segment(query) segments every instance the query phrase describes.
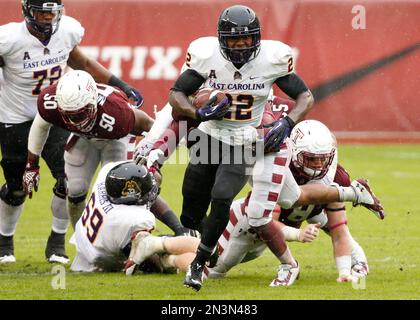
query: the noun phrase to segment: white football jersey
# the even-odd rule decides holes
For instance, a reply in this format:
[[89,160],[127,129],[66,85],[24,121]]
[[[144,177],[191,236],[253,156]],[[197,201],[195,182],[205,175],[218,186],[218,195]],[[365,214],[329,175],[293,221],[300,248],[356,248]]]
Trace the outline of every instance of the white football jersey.
[[[212,120],[200,123],[199,129],[216,138],[231,144],[240,144],[248,142],[245,135],[256,134],[253,129],[260,124],[266,102],[273,84],[277,78],[285,76],[293,72],[294,67],[291,47],[279,41],[262,40],[260,51],[256,58],[242,66],[239,70],[221,55],[218,37],[203,37],[192,42],[188,49],[186,61],[182,70],[193,69],[206,79],[202,87],[210,87],[221,90],[228,95],[232,102],[230,110],[225,116],[223,120]],[[241,143],[241,139],[230,140],[232,136],[241,136],[245,138]]]
[[91,196],[81,217],[78,221],[75,227],[75,232],[69,242],[76,245],[77,255],[71,267],[72,271],[92,271],[95,269],[94,264],[95,259],[103,253],[109,255],[118,253],[130,242],[132,233],[137,230],[150,230],[154,229],[156,221],[154,216],[145,206],[129,205],[117,205],[110,202],[106,193],[105,184],[106,177],[111,168],[122,162],[117,162],[109,163],[103,167],[99,173],[96,181],[92,190]]
[[34,36],[28,30],[25,22],[7,24],[0,26],[0,55],[4,61],[3,74],[4,80],[1,88],[0,101],[0,123],[20,123],[33,120],[37,112],[37,97],[43,89],[57,81],[65,71],[70,52],[79,44],[84,34],[84,29],[78,21],[68,16],[62,16],[57,32],[53,34],[48,44],[44,45]]

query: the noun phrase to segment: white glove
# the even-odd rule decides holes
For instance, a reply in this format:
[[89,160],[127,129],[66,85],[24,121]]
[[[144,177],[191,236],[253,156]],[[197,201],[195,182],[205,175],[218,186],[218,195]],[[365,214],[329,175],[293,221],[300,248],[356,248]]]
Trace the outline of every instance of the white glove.
[[[164,156],[164,152],[162,150],[158,149],[151,150],[147,158],[147,162],[146,164],[147,168],[151,168],[156,162],[159,162],[160,164],[160,160],[162,160]],[[144,164],[144,161],[143,163],[140,164]]]
[[138,164],[146,158],[151,150],[154,144],[153,142],[148,141],[147,137],[145,137],[139,142],[135,149],[134,158],[135,163]]

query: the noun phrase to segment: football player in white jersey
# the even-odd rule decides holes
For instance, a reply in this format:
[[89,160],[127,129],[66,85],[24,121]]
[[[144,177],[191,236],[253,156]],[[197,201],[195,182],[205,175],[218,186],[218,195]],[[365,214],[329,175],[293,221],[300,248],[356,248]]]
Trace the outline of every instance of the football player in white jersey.
[[[1,87],[0,106],[0,138],[2,158],[1,162],[6,182],[0,190],[0,263],[15,262],[13,238],[18,220],[23,208],[25,196],[22,186],[22,178],[27,158],[27,140],[30,127],[37,112],[36,102],[41,90],[57,81],[65,71],[67,65],[74,69],[81,69],[90,73],[96,81],[118,87],[137,104],[141,105],[143,100],[139,92],[113,75],[96,61],[89,58],[80,51],[79,44],[84,34],[84,29],[78,21],[68,16],[63,15],[63,5],[61,0],[22,0],[22,10],[24,21],[0,26],[0,67],[2,68],[4,80]],[[54,193],[51,205],[53,215],[52,230],[48,240],[45,252],[46,258],[51,262],[68,262],[64,245],[65,235],[69,222],[65,203],[66,191],[63,156],[65,145],[69,132],[53,126],[42,155],[57,182],[54,188]]]
[[157,253],[161,255],[160,260],[164,268],[178,268],[184,272],[193,258],[198,239],[184,236],[176,237],[152,237],[150,233],[155,227],[155,217],[149,210],[156,199],[158,192],[158,186],[153,173],[143,166],[137,166],[132,160],[106,164],[99,173],[88,202],[82,216],[76,224],[75,232],[70,241],[76,246],[77,254],[71,266],[71,270],[87,272],[96,271],[120,271],[124,268],[127,275],[131,275],[138,265],[153,254]]
[[[203,266],[209,257],[228,221],[230,204],[245,184],[255,161],[255,147],[257,154],[262,152],[262,143],[258,149],[255,127],[259,125],[270,90],[274,84],[297,102],[293,111],[274,126],[267,139],[266,150],[276,150],[288,135],[296,122],[300,121],[313,105],[313,97],[306,85],[294,72],[294,64],[291,47],[279,41],[261,40],[261,31],[258,17],[252,9],[241,5],[236,5],[225,9],[219,17],[218,26],[218,37],[203,37],[192,42],[189,46],[183,71],[176,81],[170,92],[169,102],[179,114],[195,119],[201,122],[195,133],[201,140],[193,146],[191,160],[184,175],[183,194],[183,205],[181,221],[186,227],[202,230],[202,240],[184,284],[196,290],[200,290]],[[193,93],[201,86],[218,89],[226,93],[229,101],[223,100],[215,105],[212,99],[199,109],[194,108],[187,97]],[[211,211],[203,226],[200,226],[210,203]]]

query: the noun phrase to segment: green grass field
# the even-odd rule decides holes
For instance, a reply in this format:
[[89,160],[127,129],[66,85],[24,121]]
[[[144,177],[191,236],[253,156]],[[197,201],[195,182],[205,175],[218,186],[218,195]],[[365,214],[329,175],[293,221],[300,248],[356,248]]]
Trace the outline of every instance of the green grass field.
[[[301,266],[301,277],[291,288],[269,288],[269,283],[275,275],[278,263],[268,249],[261,258],[236,267],[222,280],[206,280],[201,291],[197,293],[183,286],[184,274],[166,275],[137,275],[129,278],[122,274],[75,274],[65,269],[65,289],[53,289],[54,275],[52,271],[53,266],[44,260],[44,249],[51,226],[50,198],[53,181],[44,164],[41,170],[41,187],[33,199],[27,201],[15,235],[15,253],[17,263],[9,265],[0,265],[0,299],[140,299],[144,300],[179,299],[220,299],[224,300],[299,299],[420,299],[420,202],[420,145],[342,145],[339,150],[340,162],[350,173],[352,178],[365,177],[369,179],[377,196],[381,199],[388,215],[382,222],[366,209],[347,206],[350,229],[354,237],[364,248],[369,261],[370,273],[365,284],[365,289],[354,289],[351,284],[340,284],[335,281],[337,274],[335,267],[330,240],[323,232],[313,244],[290,243],[290,247]],[[162,194],[176,212],[180,212],[182,202],[181,187],[185,166],[168,164],[163,168],[164,177]],[[75,248],[68,244],[67,251],[72,259],[75,254]],[[159,224],[156,233],[168,232],[167,228]],[[5,183],[1,174],[0,183]]]

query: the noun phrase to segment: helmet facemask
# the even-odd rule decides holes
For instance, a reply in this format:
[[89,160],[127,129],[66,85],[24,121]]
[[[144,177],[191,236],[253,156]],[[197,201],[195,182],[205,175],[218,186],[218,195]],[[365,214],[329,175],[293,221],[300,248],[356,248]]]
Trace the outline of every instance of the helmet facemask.
[[59,107],[59,110],[62,116],[64,121],[69,125],[73,127],[82,132],[90,132],[92,129],[95,123],[97,112],[97,106],[93,104],[89,104],[84,107],[80,109],[73,111],[68,111],[64,110]]
[[85,71],[81,70],[71,70],[62,76],[58,82],[56,92],[56,99],[59,111],[65,123],[74,128],[82,132],[87,132],[91,131],[95,124],[97,115],[97,106],[98,96],[97,87],[95,81],[91,75]]
[[332,163],[335,153],[335,148],[330,153],[322,154],[317,154],[309,152],[303,151],[297,154],[296,160],[293,161],[295,168],[298,169],[301,174],[311,180],[316,179],[322,179],[327,173],[329,168]]
[[336,152],[337,145],[335,137],[327,127],[321,122],[314,120],[305,120],[298,123],[293,129],[290,136],[292,155],[292,165],[300,175],[310,180],[321,179],[327,174],[334,159]]
[[[61,0],[52,0],[48,1],[42,0],[22,0],[22,12],[26,22],[34,31],[43,35],[48,39],[56,32],[57,32],[62,15],[64,6],[62,5]],[[54,16],[53,20],[49,23],[41,22],[37,20],[36,15],[40,12],[48,12],[53,14]]]
[[[219,32],[219,40],[222,56],[223,54],[224,58],[230,61],[234,64],[240,64],[242,65],[256,58],[259,52],[260,46],[260,41],[261,37],[259,29],[257,30],[238,32],[237,31],[231,32]],[[252,38],[252,46],[245,48],[233,48],[229,47],[227,43],[229,38],[245,37],[250,35]]]

